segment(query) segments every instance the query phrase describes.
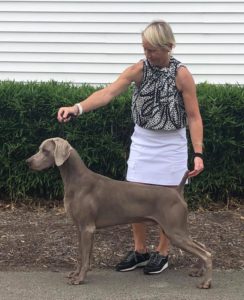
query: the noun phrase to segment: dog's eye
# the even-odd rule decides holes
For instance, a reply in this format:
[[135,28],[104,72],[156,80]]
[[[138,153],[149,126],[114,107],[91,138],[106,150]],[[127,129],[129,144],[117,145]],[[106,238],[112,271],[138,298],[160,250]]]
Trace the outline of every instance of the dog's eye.
[[42,149],[42,151],[44,154],[48,154],[50,152],[46,149]]

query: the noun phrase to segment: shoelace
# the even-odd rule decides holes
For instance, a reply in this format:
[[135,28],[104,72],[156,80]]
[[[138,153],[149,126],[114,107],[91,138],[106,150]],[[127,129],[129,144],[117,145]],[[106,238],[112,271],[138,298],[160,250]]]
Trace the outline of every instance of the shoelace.
[[158,253],[160,252],[153,252],[150,257],[149,264],[152,265],[157,265],[159,261],[160,261],[165,258],[163,256]]

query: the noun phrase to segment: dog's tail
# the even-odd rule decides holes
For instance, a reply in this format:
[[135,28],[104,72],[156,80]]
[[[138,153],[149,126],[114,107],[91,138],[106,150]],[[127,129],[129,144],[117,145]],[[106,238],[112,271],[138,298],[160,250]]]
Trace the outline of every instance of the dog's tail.
[[188,180],[189,172],[191,171],[187,170],[184,175],[180,183],[177,187],[177,192],[178,190],[179,194],[183,195],[184,188],[187,178]]

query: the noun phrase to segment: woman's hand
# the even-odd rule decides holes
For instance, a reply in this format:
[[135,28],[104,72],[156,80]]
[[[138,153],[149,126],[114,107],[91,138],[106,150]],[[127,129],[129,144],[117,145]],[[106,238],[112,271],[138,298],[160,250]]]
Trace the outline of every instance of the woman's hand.
[[204,170],[204,166],[203,159],[199,157],[195,157],[194,160],[194,168],[191,172],[190,170],[189,177],[192,177],[196,176]]
[[63,107],[59,108],[57,116],[58,121],[61,122],[66,122],[71,121],[69,120],[73,117],[76,117],[78,115],[79,111],[78,112],[78,107],[74,105],[75,106]]

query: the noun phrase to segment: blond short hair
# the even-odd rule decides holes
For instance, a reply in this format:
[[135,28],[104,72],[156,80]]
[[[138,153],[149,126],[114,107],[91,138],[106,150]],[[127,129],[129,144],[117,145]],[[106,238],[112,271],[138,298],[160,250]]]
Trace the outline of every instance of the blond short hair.
[[173,32],[169,24],[166,22],[162,20],[156,20],[152,22],[143,30],[142,34],[142,38],[149,42],[152,46],[156,48],[160,47],[165,48],[170,51],[171,51],[174,46],[175,48],[175,40]]

